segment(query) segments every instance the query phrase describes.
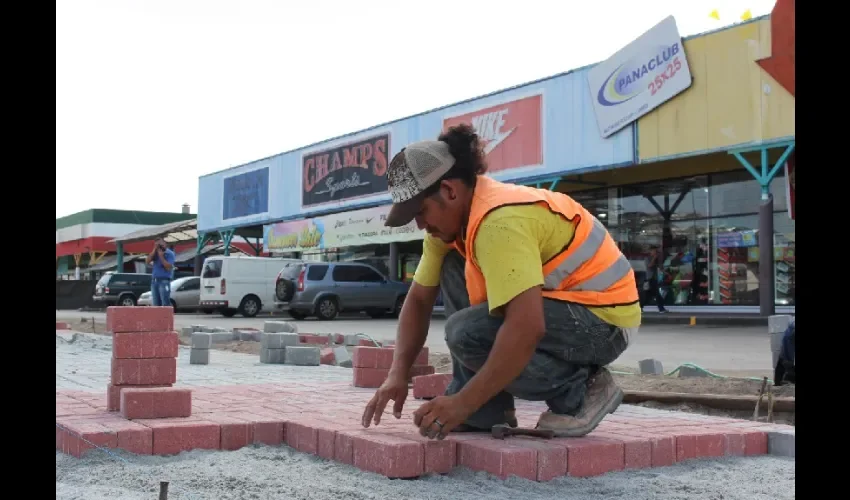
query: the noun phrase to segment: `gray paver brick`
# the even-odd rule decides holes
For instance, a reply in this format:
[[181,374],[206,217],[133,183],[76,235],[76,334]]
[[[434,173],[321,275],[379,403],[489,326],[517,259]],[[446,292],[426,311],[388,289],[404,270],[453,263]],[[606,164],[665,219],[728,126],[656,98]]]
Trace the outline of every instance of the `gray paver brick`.
[[321,349],[317,346],[287,346],[285,349],[285,363],[287,364],[301,366],[319,366],[321,359]]
[[195,365],[205,365],[209,364],[210,360],[210,353],[211,349],[192,348],[190,351],[190,358],[189,363]]
[[791,457],[795,457],[795,435],[794,431],[768,431],[768,454],[773,455]]
[[683,366],[679,368],[678,375],[680,378],[695,377],[708,377],[708,374],[704,372],[688,366]]
[[196,332],[191,335],[191,347],[194,349],[210,349],[213,343],[213,339],[212,334],[203,332]]
[[639,366],[640,374],[663,375],[663,367],[662,363],[658,360],[654,359],[645,359],[639,361]]
[[193,327],[189,326],[191,327],[182,327],[181,330],[181,336],[190,337],[193,333],[197,331]]
[[228,331],[223,332],[215,332],[211,333],[212,338],[212,342],[215,344],[230,342],[233,340],[233,333]]
[[260,362],[267,364],[283,364],[285,360],[285,348],[261,348],[260,353]]
[[351,356],[348,350],[344,345],[339,347],[334,347],[333,350],[337,366],[347,367],[348,368],[352,367],[352,361]]
[[262,348],[278,349],[282,349],[288,346],[294,346],[298,345],[299,337],[297,333],[262,333],[260,340]]
[[237,337],[237,340],[244,341],[260,341],[261,335],[262,332],[255,330],[251,330],[239,329],[234,331],[234,336]]
[[293,322],[285,321],[264,321],[264,332],[269,333],[297,333],[298,331],[297,324]]

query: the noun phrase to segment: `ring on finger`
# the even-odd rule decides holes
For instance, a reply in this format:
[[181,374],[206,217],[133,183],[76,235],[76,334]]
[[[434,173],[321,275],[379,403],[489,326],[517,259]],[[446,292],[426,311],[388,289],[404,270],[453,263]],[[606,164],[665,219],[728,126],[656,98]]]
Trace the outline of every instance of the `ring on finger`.
[[435,424],[441,429],[443,428],[444,424],[442,423],[437,419],[436,418],[433,422],[433,424]]

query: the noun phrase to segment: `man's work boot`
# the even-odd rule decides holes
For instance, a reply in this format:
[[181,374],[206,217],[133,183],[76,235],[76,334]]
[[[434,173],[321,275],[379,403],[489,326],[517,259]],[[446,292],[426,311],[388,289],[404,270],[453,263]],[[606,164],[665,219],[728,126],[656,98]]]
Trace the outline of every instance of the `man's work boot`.
[[588,381],[588,387],[583,406],[575,416],[556,414],[549,411],[543,413],[540,417],[536,429],[551,430],[559,437],[580,437],[588,434],[596,428],[606,415],[615,411],[623,400],[623,392],[616,384],[610,371],[603,367]]

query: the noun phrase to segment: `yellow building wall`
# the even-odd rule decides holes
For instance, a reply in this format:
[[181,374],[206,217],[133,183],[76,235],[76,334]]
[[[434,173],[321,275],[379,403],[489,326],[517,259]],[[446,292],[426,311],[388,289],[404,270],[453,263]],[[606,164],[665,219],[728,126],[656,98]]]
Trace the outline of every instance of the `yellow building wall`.
[[693,79],[691,87],[638,120],[638,161],[652,161],[677,155],[698,154],[730,147],[795,136],[795,99],[754,61],[771,55],[771,21],[767,18],[684,41],[684,45]]

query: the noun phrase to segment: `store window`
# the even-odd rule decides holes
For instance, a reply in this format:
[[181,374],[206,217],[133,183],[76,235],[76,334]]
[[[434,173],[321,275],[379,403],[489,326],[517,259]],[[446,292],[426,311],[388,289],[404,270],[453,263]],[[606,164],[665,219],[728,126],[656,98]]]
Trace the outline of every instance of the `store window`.
[[[710,199],[711,217],[731,216],[752,213],[758,213],[760,205],[761,191],[760,185],[747,170],[742,170],[711,175]],[[784,173],[781,169],[771,183],[770,190],[773,197],[774,211],[787,211],[787,202],[785,192],[785,180]]]

